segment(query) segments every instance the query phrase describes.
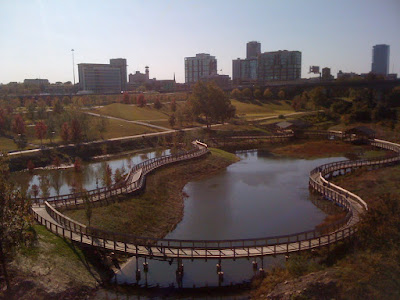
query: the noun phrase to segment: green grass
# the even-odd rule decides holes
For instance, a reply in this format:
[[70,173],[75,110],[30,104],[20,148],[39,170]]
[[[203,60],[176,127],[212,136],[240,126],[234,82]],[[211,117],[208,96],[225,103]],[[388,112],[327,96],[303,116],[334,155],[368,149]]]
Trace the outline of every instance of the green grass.
[[6,151],[17,150],[17,146],[12,139],[11,139],[4,137],[0,137],[0,151]]
[[[147,177],[145,192],[141,195],[134,196],[121,202],[102,207],[94,207],[91,222],[92,226],[106,230],[149,237],[163,237],[175,227],[181,219],[183,214],[183,201],[184,195],[182,191],[184,186],[190,181],[203,179],[223,170],[237,159],[234,155],[220,150],[212,149],[210,155],[194,160],[181,162],[173,165],[158,169]],[[66,215],[82,223],[88,224],[85,212],[82,208],[81,210],[66,211]]]
[[108,128],[107,132],[103,135],[105,139],[121,137],[127,136],[136,135],[147,133],[158,132],[156,129],[139,125],[122,121],[118,120],[109,119]]
[[236,114],[240,117],[248,119],[251,119],[265,117],[275,115],[285,114],[295,112],[291,105],[290,101],[286,100],[274,100],[267,103],[257,102],[256,103],[242,102],[235,100],[231,100],[232,104],[236,107]]
[[152,105],[149,105],[143,108],[135,106],[118,103],[114,103],[92,111],[93,112],[105,115],[107,115],[128,120],[148,120],[169,119],[167,113],[169,106],[165,104],[161,110],[154,109]]

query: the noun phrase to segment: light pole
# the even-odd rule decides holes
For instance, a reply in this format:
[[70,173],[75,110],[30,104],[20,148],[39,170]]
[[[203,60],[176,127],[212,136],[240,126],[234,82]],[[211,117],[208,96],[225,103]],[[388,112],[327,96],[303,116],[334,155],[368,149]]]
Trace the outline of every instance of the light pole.
[[72,58],[73,72],[73,76],[74,88],[75,86],[75,75],[74,60],[74,49],[71,49],[72,54]]

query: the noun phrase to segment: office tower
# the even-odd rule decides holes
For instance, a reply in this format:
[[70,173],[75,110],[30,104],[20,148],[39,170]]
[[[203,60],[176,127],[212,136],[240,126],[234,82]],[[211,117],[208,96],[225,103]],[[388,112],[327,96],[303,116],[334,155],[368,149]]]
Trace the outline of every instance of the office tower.
[[381,44],[373,46],[371,73],[372,72],[376,74],[384,75],[386,76],[389,72],[389,65],[390,47],[389,45]]
[[295,51],[279,50],[281,51],[267,52],[263,53],[258,56],[258,80],[262,82],[266,81],[277,80],[295,80],[301,78],[301,51]]
[[217,61],[215,57],[209,54],[201,53],[193,57],[185,57],[185,83],[191,84],[196,82],[202,78],[211,75],[217,74]]
[[253,58],[257,58],[258,56],[261,52],[261,45],[259,42],[255,41],[251,41],[247,43],[246,52],[246,58],[248,59]]
[[127,89],[126,88],[127,78],[126,59],[111,59],[109,64],[100,64],[82,63],[78,64],[79,84],[81,90],[89,91],[97,93],[110,92],[119,92]]

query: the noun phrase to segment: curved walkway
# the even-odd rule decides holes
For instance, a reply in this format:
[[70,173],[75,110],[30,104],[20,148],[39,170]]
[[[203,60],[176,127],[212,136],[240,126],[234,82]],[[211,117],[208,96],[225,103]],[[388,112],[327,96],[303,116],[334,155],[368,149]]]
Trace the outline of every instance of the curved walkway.
[[[347,214],[344,218],[330,225],[312,230],[288,235],[253,239],[221,240],[193,240],[157,239],[105,231],[83,225],[65,216],[56,209],[56,207],[66,207],[83,205],[83,199],[82,194],[65,195],[60,198],[39,199],[32,207],[32,212],[38,222],[56,234],[77,242],[91,245],[109,250],[116,251],[138,256],[165,259],[207,259],[211,258],[228,259],[284,254],[317,248],[337,242],[351,236],[356,230],[356,226],[361,216],[368,208],[365,202],[358,196],[344,189],[329,182],[326,178],[337,172],[345,171],[364,166],[383,166],[398,163],[400,159],[400,145],[376,139],[370,141],[371,145],[385,149],[394,151],[396,155],[389,158],[338,162],[323,165],[316,168],[310,172],[309,185],[311,189],[321,194],[346,210]],[[145,175],[160,166],[173,162],[200,156],[207,153],[206,145],[196,141],[195,149],[178,155],[149,160],[135,166],[127,177],[124,186],[116,186],[109,190],[88,192],[90,201],[95,202],[110,198],[142,187]],[[326,135],[343,139],[342,132],[325,132]],[[308,132],[309,135],[321,135],[322,132]]]

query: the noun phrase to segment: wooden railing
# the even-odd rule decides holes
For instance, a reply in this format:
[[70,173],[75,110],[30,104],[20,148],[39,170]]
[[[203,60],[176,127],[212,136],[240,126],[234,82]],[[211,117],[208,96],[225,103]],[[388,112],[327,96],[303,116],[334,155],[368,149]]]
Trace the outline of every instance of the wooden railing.
[[[228,258],[273,255],[315,248],[336,242],[352,235],[356,230],[355,226],[359,219],[361,213],[368,209],[367,204],[358,196],[342,188],[327,181],[324,176],[339,170],[364,166],[395,164],[400,161],[400,145],[380,140],[372,140],[371,144],[378,147],[396,152],[396,156],[387,158],[366,160],[346,161],[325,164],[314,169],[310,173],[310,178],[309,182],[310,188],[320,193],[348,212],[345,217],[331,224],[311,230],[292,234],[259,238],[220,240],[194,240],[162,239],[138,236],[113,232],[85,226],[67,217],[54,208],[51,202],[45,202],[47,212],[57,223],[48,221],[33,211],[36,220],[54,233],[84,243],[88,243],[107,249],[145,256],[175,257],[179,255],[192,258],[205,258],[210,257]],[[138,185],[143,184],[144,176],[156,168],[171,162],[190,158],[202,155],[207,148],[200,149],[176,156],[167,156],[146,161],[134,167],[136,170],[143,169]],[[355,208],[356,203],[361,207],[361,211]]]
[[[70,207],[79,208],[84,204],[85,198],[90,202],[103,201],[109,201],[119,195],[131,193],[140,190],[143,186],[144,181],[143,180],[145,175],[149,173],[153,170],[164,165],[201,156],[209,152],[207,148],[201,145],[192,150],[150,159],[136,165],[132,168],[122,183],[115,184],[110,187],[103,187],[93,190],[48,197],[31,199],[32,203],[38,206],[44,206],[46,201],[55,207],[59,207],[70,208]],[[138,170],[142,170],[139,180],[132,182],[132,178]]]

